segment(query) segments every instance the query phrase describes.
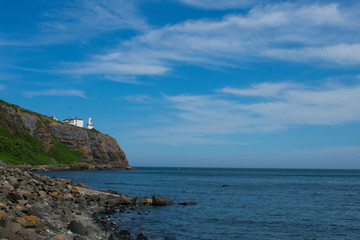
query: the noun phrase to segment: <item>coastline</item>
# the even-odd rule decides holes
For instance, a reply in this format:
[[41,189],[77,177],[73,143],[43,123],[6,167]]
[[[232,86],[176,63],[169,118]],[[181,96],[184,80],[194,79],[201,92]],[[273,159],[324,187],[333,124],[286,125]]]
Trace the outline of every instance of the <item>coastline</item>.
[[81,164],[74,164],[66,166],[43,165],[19,165],[13,166],[20,169],[24,171],[40,172],[59,171],[95,171],[100,170],[98,171],[115,170],[136,170],[138,169],[130,166],[125,167],[107,164],[101,165],[88,164],[84,163],[79,163]]
[[129,197],[111,190],[107,192],[90,189],[85,185],[81,183],[74,183],[70,179],[52,178],[34,173],[30,171],[25,171],[18,167],[0,166],[0,238],[11,239],[99,239],[132,239],[143,240],[148,238],[140,233],[134,236],[129,229],[115,228],[108,223],[105,216],[119,209],[131,210],[131,206],[148,205],[163,206],[174,204],[170,199],[154,196],[150,198]]

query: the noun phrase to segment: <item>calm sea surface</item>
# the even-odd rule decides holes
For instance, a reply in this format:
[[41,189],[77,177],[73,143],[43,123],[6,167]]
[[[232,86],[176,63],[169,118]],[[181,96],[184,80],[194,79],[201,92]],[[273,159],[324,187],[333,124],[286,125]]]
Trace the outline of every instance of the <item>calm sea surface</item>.
[[164,207],[139,207],[134,211],[126,213],[117,213],[109,217],[122,229],[131,229],[133,233],[141,232],[151,239],[304,239],[360,239],[360,170],[304,170],[282,169],[217,169],[195,168],[140,168],[136,171],[91,171],[77,172],[65,171],[44,173],[50,176],[57,177],[68,177],[74,181],[87,184],[92,188],[103,190],[112,189],[132,197],[151,197],[157,195],[168,197],[177,202],[193,201],[199,203],[194,206],[184,206],[176,205]]

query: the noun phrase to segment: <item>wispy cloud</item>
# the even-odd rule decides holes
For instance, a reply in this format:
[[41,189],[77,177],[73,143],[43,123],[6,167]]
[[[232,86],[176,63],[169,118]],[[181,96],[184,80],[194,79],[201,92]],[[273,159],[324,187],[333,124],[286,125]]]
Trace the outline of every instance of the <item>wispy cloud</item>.
[[120,98],[125,100],[128,101],[136,103],[147,104],[153,103],[152,102],[154,101],[153,98],[148,95],[141,94],[139,95],[130,95],[122,97]]
[[89,60],[82,63],[73,63],[65,71],[66,73],[89,74],[104,74],[109,71],[114,74],[137,75],[161,75],[170,71],[176,64],[185,62],[201,66],[231,66],[235,67],[251,61],[265,61],[269,59],[276,59],[287,61],[310,63],[314,65],[355,66],[360,64],[360,40],[359,24],[360,18],[357,6],[350,9],[334,3],[328,4],[319,4],[283,3],[279,4],[254,7],[245,14],[229,14],[219,20],[205,19],[187,21],[180,23],[146,31],[130,40],[121,43],[119,47],[112,49],[101,55],[94,56]]
[[216,0],[178,0],[181,2],[190,6],[201,8],[210,9],[234,9],[247,7],[252,6],[261,1],[257,0],[224,0],[220,1]]
[[[340,125],[355,121],[360,121],[360,111],[358,107],[360,100],[360,85],[348,86],[329,86],[315,87],[295,85],[291,83],[283,82],[281,83],[264,83],[241,89],[228,87],[221,90],[219,94],[207,95],[189,95],[165,96],[168,105],[172,110],[172,115],[162,116],[161,121],[165,118],[172,119],[161,127],[142,129],[137,133],[150,141],[160,141],[177,144],[192,143],[207,143],[215,141],[219,142],[223,141],[228,142],[232,135],[247,133],[266,133],[299,126],[334,125]],[[244,101],[244,96],[249,98]],[[266,88],[271,89],[266,92]]]
[[0,35],[0,46],[31,46],[55,44],[62,44],[72,41],[85,40],[98,35],[104,32],[112,31],[122,29],[130,29],[140,31],[147,29],[148,26],[144,18],[138,14],[135,2],[131,0],[83,0],[75,1],[71,0],[61,1],[61,4],[55,4],[58,8],[50,10],[43,14],[43,21],[34,27],[33,32],[28,34],[16,33],[12,35]]
[[71,89],[45,89],[47,90],[33,91],[27,91],[22,94],[27,97],[46,96],[51,96],[70,97],[77,97],[86,98],[85,93],[85,92],[79,90]]

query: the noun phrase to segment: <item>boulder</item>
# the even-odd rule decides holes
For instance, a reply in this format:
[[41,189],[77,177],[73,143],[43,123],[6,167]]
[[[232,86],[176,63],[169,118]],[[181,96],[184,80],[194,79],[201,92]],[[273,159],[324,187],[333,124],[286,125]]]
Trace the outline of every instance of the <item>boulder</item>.
[[17,234],[21,239],[32,240],[39,240],[39,236],[34,232],[30,230],[25,229],[21,229]]
[[21,196],[16,192],[10,192],[7,196],[7,197],[11,202],[15,203],[18,201],[16,200],[21,200],[23,199],[22,196]]
[[5,226],[6,229],[14,233],[16,233],[21,229],[21,225],[18,223],[10,221],[6,221]]
[[140,206],[147,205],[147,198],[136,197],[133,201],[134,201],[134,205]]
[[163,206],[170,205],[174,203],[171,199],[159,196],[153,196],[152,198],[153,202],[152,205],[157,206]]
[[74,220],[70,222],[68,226],[68,229],[72,232],[76,234],[79,234],[83,236],[87,236],[88,234],[88,232],[84,225],[81,222]]
[[0,227],[0,238],[2,239],[15,240],[19,240],[19,237],[15,235],[16,234],[3,227]]

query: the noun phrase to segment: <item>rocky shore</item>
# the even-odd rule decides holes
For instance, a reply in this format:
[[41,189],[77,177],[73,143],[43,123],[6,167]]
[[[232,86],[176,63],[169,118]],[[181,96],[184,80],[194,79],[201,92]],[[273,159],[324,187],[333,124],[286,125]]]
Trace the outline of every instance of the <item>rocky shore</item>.
[[170,199],[157,196],[150,198],[132,198],[113,191],[104,192],[90,189],[85,185],[81,183],[75,183],[68,179],[52,178],[17,168],[5,166],[0,166],[0,239],[24,239],[28,240],[45,239],[75,239],[79,240],[84,239],[107,239],[111,240],[122,239],[132,239],[143,240],[148,238],[140,233],[134,236],[129,229],[119,229],[109,224],[104,216],[108,213],[112,212],[117,208],[123,209],[138,205],[148,205],[161,206],[173,204]]

